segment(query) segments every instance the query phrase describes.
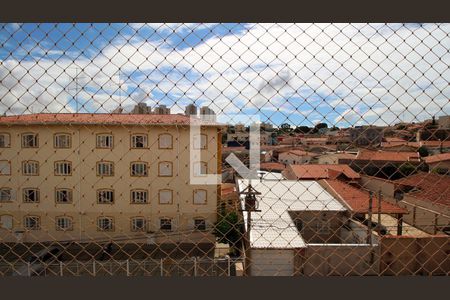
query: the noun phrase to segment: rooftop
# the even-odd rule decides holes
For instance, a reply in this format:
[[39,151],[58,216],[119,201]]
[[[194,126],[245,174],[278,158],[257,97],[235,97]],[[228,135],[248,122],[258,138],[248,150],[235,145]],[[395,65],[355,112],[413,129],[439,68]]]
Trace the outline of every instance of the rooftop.
[[276,171],[280,172],[284,170],[286,167],[284,164],[276,162],[263,162],[261,163],[260,164],[260,168],[261,170],[270,171]]
[[[356,213],[368,213],[369,207],[369,192],[356,187],[350,185],[342,181],[338,180],[324,180],[325,186],[327,186],[335,193],[346,203],[350,210]],[[380,209],[381,208],[380,212],[383,214],[397,213],[404,214],[408,213],[408,210],[406,209],[382,200]],[[373,195],[372,208],[373,213],[378,213],[378,202],[377,195]]]
[[441,153],[443,154],[439,154],[426,157],[424,159],[426,163],[433,163],[445,161],[449,161],[450,159],[450,153]]
[[[56,114],[48,113],[41,113],[39,114],[29,114],[10,116],[0,116],[0,125],[39,125],[43,124],[48,125],[54,125],[67,124],[74,125],[78,124],[87,125],[93,125],[97,124],[106,125],[190,125],[190,117],[188,116],[177,114],[160,115],[150,114],[115,114],[97,113],[93,114],[89,113],[60,113]],[[221,126],[220,124],[212,122],[207,122],[203,121],[201,125],[217,126]]]
[[280,152],[280,154],[284,154],[296,156],[318,156],[318,154],[316,153],[310,152],[303,150],[287,150],[289,151],[284,151]]
[[386,151],[374,151],[363,149],[365,150],[360,150],[355,159],[356,160],[382,161],[400,162],[411,161],[420,161],[420,156],[418,152],[414,152]]
[[394,181],[394,183],[401,185],[410,186],[418,189],[407,193],[410,196],[433,203],[442,204],[440,205],[450,206],[450,176],[442,175],[431,173],[419,172],[419,173],[400,179]]
[[[318,211],[326,210],[333,211],[346,211],[345,207],[321,186],[315,181],[293,181],[285,180],[281,181],[271,180],[252,180],[251,184],[261,195],[256,196],[259,203],[258,209],[262,212],[253,212],[251,216],[252,224],[250,235],[250,243],[252,248],[305,248],[306,244],[296,227],[288,211],[305,211],[303,210]],[[249,180],[243,179],[238,180],[239,190],[243,190],[249,185]],[[247,219],[248,215],[244,211],[244,223],[247,224]],[[243,205],[243,196],[241,196],[241,205]]]
[[301,165],[289,165],[287,169],[284,174],[286,178],[291,180],[310,179],[318,180],[321,179],[334,179],[342,174],[351,179],[359,179],[361,176],[347,165],[341,164],[332,165],[330,164],[319,165],[321,164],[303,164]]

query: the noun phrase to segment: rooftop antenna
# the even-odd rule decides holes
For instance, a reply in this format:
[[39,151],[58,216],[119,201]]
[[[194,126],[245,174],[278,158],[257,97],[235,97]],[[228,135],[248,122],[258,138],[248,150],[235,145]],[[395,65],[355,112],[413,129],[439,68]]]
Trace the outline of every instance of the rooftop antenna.
[[79,106],[78,95],[80,91],[80,86],[78,80],[78,79],[83,78],[85,78],[85,76],[80,77],[80,68],[78,67],[70,67],[71,69],[75,69],[76,71],[76,76],[71,80],[75,82],[75,88],[69,88],[69,90],[71,90],[75,89],[76,93],[75,91],[74,99],[76,106],[76,113],[79,113]]

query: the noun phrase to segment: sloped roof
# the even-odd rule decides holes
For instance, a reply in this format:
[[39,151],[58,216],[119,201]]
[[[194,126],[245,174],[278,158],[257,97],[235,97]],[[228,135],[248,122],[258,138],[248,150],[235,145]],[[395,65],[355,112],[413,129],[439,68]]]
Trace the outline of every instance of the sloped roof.
[[[93,125],[97,124],[106,125],[187,125],[191,124],[189,116],[178,114],[159,115],[151,114],[129,114],[85,113],[59,113],[55,114],[49,113],[40,113],[38,114],[29,114],[10,116],[0,116],[0,125],[26,125],[41,124],[50,125],[69,124],[76,125],[74,124]],[[203,121],[201,125],[222,126],[221,124]]]
[[280,152],[280,154],[284,154],[298,156],[318,156],[318,154],[316,153],[310,152],[303,150],[288,150],[290,151],[286,151]]
[[450,176],[442,175],[431,173],[420,172],[413,175],[393,181],[397,184],[409,186],[418,188],[414,191],[412,191],[407,193],[408,196],[412,196],[416,198],[430,202],[447,206],[450,206]]
[[334,179],[341,174],[345,175],[348,179],[359,179],[361,176],[347,165],[343,164],[338,164],[334,165],[328,164],[320,165],[322,164],[303,164],[301,165],[289,165],[287,170],[284,174],[287,178],[291,180],[312,179],[316,180],[323,179]]
[[419,153],[417,152],[383,151],[373,151],[364,149],[360,151],[357,155],[355,159],[358,160],[381,161],[403,162],[410,161],[419,161],[420,157]]
[[272,171],[283,171],[286,167],[284,164],[276,162],[262,162],[264,163],[260,163],[260,168],[261,170]]
[[450,160],[450,153],[441,153],[443,154],[439,154],[426,157],[424,159],[426,163],[434,163],[439,162],[446,161]]
[[[333,191],[340,196],[340,197],[354,213],[368,213],[369,205],[369,192],[356,187],[350,185],[344,182],[339,180],[334,180],[328,179],[323,181],[331,188],[332,192]],[[407,209],[401,207],[382,200],[381,203],[381,213],[385,214],[394,213],[398,213],[402,214],[409,213]],[[374,194],[372,204],[372,213],[378,213],[378,202],[377,195]]]

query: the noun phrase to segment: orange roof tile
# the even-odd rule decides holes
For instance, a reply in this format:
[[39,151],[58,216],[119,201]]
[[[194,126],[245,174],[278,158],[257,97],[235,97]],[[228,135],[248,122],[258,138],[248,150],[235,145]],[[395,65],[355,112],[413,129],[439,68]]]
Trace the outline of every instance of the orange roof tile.
[[326,165],[312,164],[304,164],[302,165],[289,165],[285,173],[286,178],[290,180],[312,179],[316,180],[323,179],[332,179],[337,178],[340,174],[344,174],[347,178],[352,179],[359,179],[361,176],[347,165],[340,164],[332,165],[324,164]]
[[[358,213],[368,213],[370,197],[368,192],[356,187],[350,185],[342,181],[338,180],[329,180],[328,178],[325,182],[347,205],[353,212]],[[396,213],[403,214],[409,213],[407,209],[401,207],[382,200],[381,203],[380,212],[384,214]],[[377,214],[378,210],[378,200],[375,194],[372,199],[372,212]]]
[[[96,124],[109,125],[190,125],[190,117],[188,116],[176,114],[163,115],[145,114],[115,114],[97,113],[93,114],[87,113],[60,113],[56,114],[46,113],[41,113],[39,114],[32,114],[9,116],[0,116],[0,125],[22,125],[43,124],[50,125],[69,124],[76,125],[74,124],[92,125]],[[211,122],[202,122],[202,125],[221,126],[220,124]]]
[[402,161],[400,162],[409,161],[420,161],[420,156],[418,152],[405,152],[383,151],[379,151],[361,150],[356,157],[355,160],[359,160],[380,161],[388,161],[395,162]]
[[403,178],[394,181],[395,184],[409,186],[417,188],[415,190],[407,193],[407,195],[423,200],[433,203],[442,204],[440,205],[450,206],[450,178],[449,176],[432,173],[419,172],[419,173]]
[[439,162],[446,161],[450,160],[450,153],[441,153],[443,154],[439,154],[426,157],[424,159],[426,163],[434,163]]
[[289,155],[302,156],[318,156],[318,154],[316,153],[306,151],[302,150],[290,150],[288,151],[284,151],[280,152],[280,154],[284,153],[288,153]]
[[266,171],[283,171],[286,167],[284,164],[275,162],[262,162],[264,163],[260,163],[260,169]]

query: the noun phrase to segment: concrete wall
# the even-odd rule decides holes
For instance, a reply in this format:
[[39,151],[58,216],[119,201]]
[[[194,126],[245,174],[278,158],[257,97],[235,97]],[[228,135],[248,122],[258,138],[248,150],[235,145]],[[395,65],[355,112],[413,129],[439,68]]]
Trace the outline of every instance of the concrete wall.
[[[194,228],[194,218],[203,217],[210,227],[216,221],[217,193],[218,187],[214,185],[189,185],[189,131],[188,127],[163,126],[66,126],[58,125],[40,126],[23,126],[0,127],[0,132],[9,132],[11,137],[11,148],[0,148],[0,156],[10,161],[12,168],[11,176],[0,176],[0,187],[7,187],[12,189],[17,196],[12,202],[0,203],[0,213],[14,216],[13,231],[23,229],[24,215],[35,215],[41,217],[41,229],[25,232],[22,240],[27,242],[45,240],[71,240],[102,239],[110,237],[124,238],[137,236],[143,237],[143,233],[131,232],[131,218],[138,216],[146,218],[149,230],[159,232],[159,219],[163,217],[173,218],[173,232],[169,235],[174,239],[190,239],[188,232]],[[207,149],[201,150],[201,160],[207,162],[208,173],[218,173],[218,128],[202,128],[203,133],[207,135]],[[72,137],[72,147],[68,149],[55,149],[53,145],[53,135],[61,132],[70,133]],[[114,149],[96,149],[96,133],[112,133],[114,137]],[[114,162],[115,175],[111,177],[99,177],[96,173],[96,163],[102,160]],[[148,149],[130,149],[130,136],[134,133],[148,133]],[[37,160],[40,164],[39,176],[23,176],[21,172],[21,163],[25,160]],[[115,204],[97,204],[96,191],[104,188],[115,189]],[[134,161],[143,161],[148,163],[148,177],[131,177],[129,164]],[[39,134],[39,148],[21,148],[21,133],[34,132]],[[22,189],[27,187],[40,188],[40,203],[22,203]],[[55,199],[55,188],[71,188],[73,193],[73,202],[69,204],[56,204]],[[54,176],[54,162],[59,160],[71,161],[73,170],[71,176]],[[149,200],[147,204],[130,204],[130,189],[148,189]],[[96,223],[99,216],[109,216],[114,218],[115,228],[114,232],[101,232],[97,230]],[[56,231],[55,217],[65,215],[73,218],[73,231]],[[173,162],[173,177],[158,177],[158,164],[161,160]],[[158,149],[158,135],[162,133],[170,133],[173,137],[173,149]],[[173,204],[159,204],[158,193],[159,189],[171,189],[173,193]],[[193,204],[193,193],[195,189],[203,189],[207,191],[207,204]],[[15,235],[5,229],[0,229],[0,238],[4,241],[16,241]],[[177,232],[184,232],[180,236]],[[162,232],[161,236],[168,236]]]
[[383,275],[450,275],[450,236],[416,237],[394,237],[384,236],[381,240],[381,251],[380,274]]
[[341,245],[309,245],[305,252],[305,258],[300,267],[301,273],[307,276],[312,276],[316,275],[321,276],[330,276],[377,275],[379,271],[379,265],[378,246],[354,245],[345,246]]
[[295,258],[295,249],[251,249],[250,270],[251,276],[294,276]]

